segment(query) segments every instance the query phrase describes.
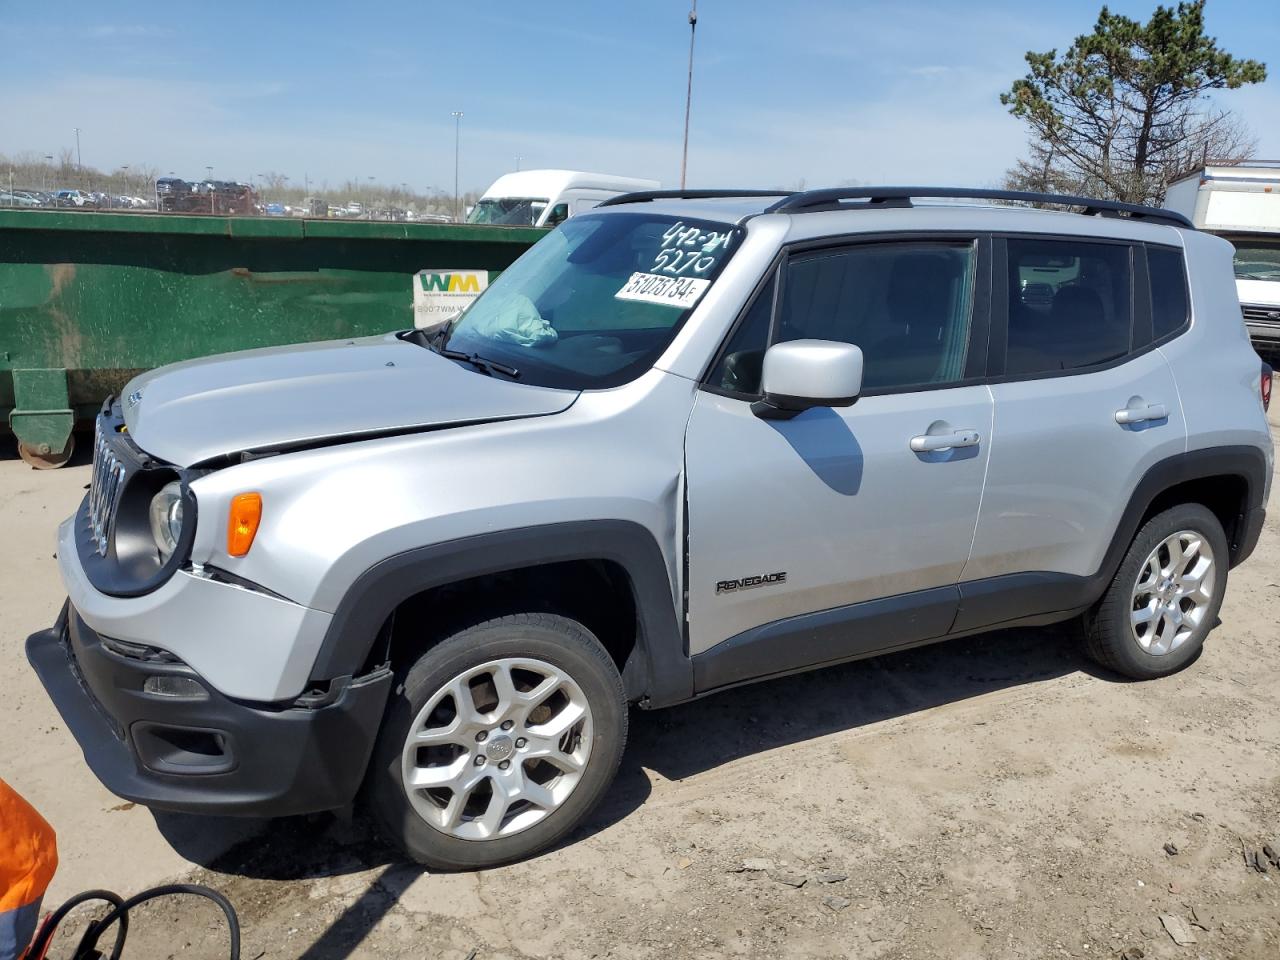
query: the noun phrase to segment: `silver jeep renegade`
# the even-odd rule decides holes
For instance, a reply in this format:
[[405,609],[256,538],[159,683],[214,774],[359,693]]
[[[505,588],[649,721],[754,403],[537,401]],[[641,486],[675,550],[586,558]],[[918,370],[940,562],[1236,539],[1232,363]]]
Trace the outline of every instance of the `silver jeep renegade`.
[[[585,818],[609,786],[625,746],[629,704],[659,708],[750,681],[1001,627],[1081,618],[1088,654],[1128,678],[1159,678],[1192,662],[1216,620],[1230,568],[1250,555],[1261,530],[1274,457],[1263,403],[1270,377],[1251,348],[1236,300],[1230,246],[1168,211],[1072,198],[888,187],[784,194],[719,191],[629,194],[561,225],[508,269],[462,314],[441,329],[218,356],[142,374],[99,413],[91,490],[58,531],[58,560],[70,599],[55,627],[30,637],[27,654],[96,774],[117,795],[158,809],[279,816],[365,804],[382,831],[412,858],[437,868],[474,868],[515,860],[554,843]],[[975,201],[1017,199],[1067,207],[1062,213]]]

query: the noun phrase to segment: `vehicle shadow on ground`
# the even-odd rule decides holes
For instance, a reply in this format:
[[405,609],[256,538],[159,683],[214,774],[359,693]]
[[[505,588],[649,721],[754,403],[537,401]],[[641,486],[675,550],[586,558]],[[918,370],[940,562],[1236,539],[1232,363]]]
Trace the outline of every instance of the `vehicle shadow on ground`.
[[[687,778],[743,757],[897,718],[925,716],[931,708],[1080,672],[1104,675],[1079,653],[1078,625],[1065,624],[1046,628],[1025,628],[986,634],[739,688],[661,712],[631,711],[631,741],[614,785],[594,815],[559,846],[563,848],[610,826],[642,807],[651,792],[650,770],[672,781]],[[260,834],[245,841],[245,821],[156,813],[158,829],[181,855],[222,875],[280,881],[337,877],[370,872],[364,890],[301,956],[301,960],[334,960],[348,955],[396,904],[399,894],[423,871],[400,861],[396,852],[377,838],[364,819],[316,815],[259,823]]]
[[[567,845],[610,826],[642,806],[650,794],[650,770],[669,780],[681,780],[743,757],[900,717],[922,714],[937,706],[1095,668],[1078,651],[1078,626],[1066,624],[989,633],[737,688],[664,711],[632,710],[629,743],[616,782],[593,816],[565,840]],[[158,828],[174,849],[186,858],[221,873],[278,880],[333,876],[395,864],[395,852],[379,841],[362,816],[340,819],[327,814],[259,822],[255,831],[242,820],[155,813]]]

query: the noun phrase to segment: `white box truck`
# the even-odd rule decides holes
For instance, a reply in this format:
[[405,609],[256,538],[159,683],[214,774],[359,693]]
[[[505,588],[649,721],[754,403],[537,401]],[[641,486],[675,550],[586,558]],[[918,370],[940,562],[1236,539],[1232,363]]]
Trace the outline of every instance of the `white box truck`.
[[660,181],[558,169],[534,169],[507,174],[498,178],[469,212],[466,222],[528,226],[554,226],[571,216],[584,212],[608,198],[625,193],[660,189]]
[[1173,183],[1168,189],[1164,206],[1188,216],[1197,227],[1225,238],[1235,246],[1234,260],[1237,289],[1246,325],[1256,346],[1273,350],[1280,347],[1280,162],[1251,161],[1246,164],[1206,166]]

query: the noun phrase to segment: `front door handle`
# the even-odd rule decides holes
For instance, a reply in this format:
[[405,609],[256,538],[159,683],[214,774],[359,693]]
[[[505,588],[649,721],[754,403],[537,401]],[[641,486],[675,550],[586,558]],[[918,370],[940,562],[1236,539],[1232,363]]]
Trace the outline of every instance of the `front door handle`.
[[1153,403],[1143,407],[1126,407],[1115,412],[1115,420],[1118,424],[1125,425],[1165,419],[1169,416],[1165,405],[1161,403]]
[[979,432],[972,430],[958,430],[952,433],[938,434],[929,434],[913,437],[910,441],[910,448],[913,452],[920,453],[935,452],[954,448],[976,446],[980,440]]

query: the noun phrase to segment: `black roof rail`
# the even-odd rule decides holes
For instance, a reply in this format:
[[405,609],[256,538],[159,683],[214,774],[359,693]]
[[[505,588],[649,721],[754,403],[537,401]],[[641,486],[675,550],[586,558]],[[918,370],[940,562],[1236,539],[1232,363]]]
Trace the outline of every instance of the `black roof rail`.
[[657,190],[632,192],[610,197],[596,206],[600,207],[645,202],[663,199],[704,199],[725,198],[788,197],[792,195],[792,191],[780,190],[740,189],[691,189],[687,190]]
[[1126,215],[1133,218],[1193,229],[1195,225],[1182,214],[1171,210],[1123,202],[1057,194],[975,188],[923,187],[844,187],[812,190],[790,194],[766,209],[763,213],[797,213],[837,209],[842,201],[854,200],[867,201],[867,206],[910,206],[912,198],[929,199],[935,198],[1015,201],[1083,207],[1083,214],[1109,216]]

